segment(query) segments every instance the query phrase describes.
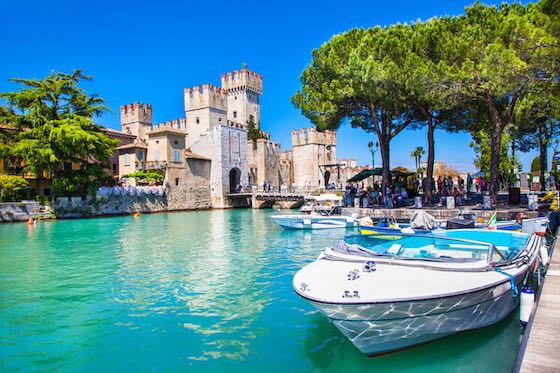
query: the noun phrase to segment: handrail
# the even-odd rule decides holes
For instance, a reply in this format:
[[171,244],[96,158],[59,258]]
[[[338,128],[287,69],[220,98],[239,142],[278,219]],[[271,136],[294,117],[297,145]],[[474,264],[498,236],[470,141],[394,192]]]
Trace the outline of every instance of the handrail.
[[[396,235],[400,237],[418,237],[434,239],[441,239],[451,241],[473,244],[488,246],[487,259],[488,264],[492,263],[491,259],[495,250],[498,254],[502,259],[506,260],[502,253],[498,250],[494,244],[489,242],[479,241],[461,238],[442,236],[430,234],[424,234],[408,233],[399,232],[390,235]],[[345,241],[347,237],[348,238],[359,237],[374,237],[379,235],[375,233],[370,234],[357,234],[343,236]]]

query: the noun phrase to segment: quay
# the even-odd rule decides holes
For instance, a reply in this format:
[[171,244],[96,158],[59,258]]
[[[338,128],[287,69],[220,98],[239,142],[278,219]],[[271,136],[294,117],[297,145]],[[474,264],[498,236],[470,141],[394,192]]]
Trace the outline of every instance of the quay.
[[[496,211],[498,219],[514,219],[517,213],[522,213],[528,218],[534,218],[539,216],[537,211],[530,211],[526,208],[518,207],[500,207],[490,210],[485,210],[475,206],[464,206],[466,207],[450,209],[442,208],[433,209],[427,208],[419,209],[428,213],[438,219],[450,219],[455,217],[460,213],[472,214],[485,219],[489,219]],[[347,207],[342,209],[342,215],[349,215],[356,214],[359,218],[368,216],[375,220],[386,218],[394,219],[398,221],[409,221],[413,214],[419,210],[413,207],[405,207],[388,209],[386,208],[361,208]]]
[[556,237],[551,255],[551,259],[544,282],[531,316],[531,319],[527,327],[514,367],[512,371],[524,373],[535,372],[560,372],[560,254],[556,253],[560,248],[559,232]]

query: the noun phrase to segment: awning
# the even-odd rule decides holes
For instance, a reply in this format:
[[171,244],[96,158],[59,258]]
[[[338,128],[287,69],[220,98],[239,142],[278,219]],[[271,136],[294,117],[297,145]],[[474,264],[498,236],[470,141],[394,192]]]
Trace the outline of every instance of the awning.
[[[347,180],[347,182],[353,182],[360,181],[367,178],[371,176],[382,176],[383,172],[383,168],[377,168],[371,169],[364,170]],[[398,167],[389,172],[392,177],[409,176],[415,174],[414,172],[402,167]]]
[[348,182],[353,182],[360,181],[374,175],[382,175],[383,171],[382,168],[377,168],[373,169],[370,169],[364,170],[359,173],[355,175],[351,178],[346,181]]

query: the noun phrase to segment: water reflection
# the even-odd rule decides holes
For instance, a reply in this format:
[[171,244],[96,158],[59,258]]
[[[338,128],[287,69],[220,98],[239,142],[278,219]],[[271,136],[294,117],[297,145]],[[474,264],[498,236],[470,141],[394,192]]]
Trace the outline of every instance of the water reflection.
[[267,287],[258,284],[262,267],[260,259],[263,249],[264,231],[258,227],[251,217],[241,217],[226,211],[216,211],[199,215],[195,226],[188,215],[172,214],[162,221],[152,225],[148,219],[138,225],[122,227],[121,248],[118,254],[120,265],[117,272],[121,286],[116,297],[117,302],[126,303],[134,326],[141,326],[145,319],[155,314],[174,314],[179,321],[179,327],[202,336],[199,340],[202,346],[185,345],[185,353],[192,359],[224,358],[241,360],[251,352],[251,344],[261,331],[251,326],[270,300],[267,294]]

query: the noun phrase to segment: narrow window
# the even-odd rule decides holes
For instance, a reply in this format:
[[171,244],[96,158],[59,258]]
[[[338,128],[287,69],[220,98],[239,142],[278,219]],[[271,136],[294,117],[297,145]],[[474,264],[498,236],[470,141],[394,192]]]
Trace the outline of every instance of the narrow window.
[[200,121],[199,117],[196,117],[196,124],[199,124],[200,122]]
[[237,118],[237,111],[234,111],[233,113],[233,117],[236,118]]
[[178,150],[174,150],[173,154],[173,158],[174,162],[180,162],[180,151]]
[[139,151],[138,154],[138,159],[140,162],[143,161],[143,151]]
[[154,157],[156,162],[159,162],[160,160],[160,150],[155,150],[155,152]]
[[130,164],[130,154],[126,153],[124,155],[124,164],[125,166],[129,166]]
[[175,178],[175,186],[178,186],[179,184],[179,178]]

